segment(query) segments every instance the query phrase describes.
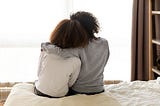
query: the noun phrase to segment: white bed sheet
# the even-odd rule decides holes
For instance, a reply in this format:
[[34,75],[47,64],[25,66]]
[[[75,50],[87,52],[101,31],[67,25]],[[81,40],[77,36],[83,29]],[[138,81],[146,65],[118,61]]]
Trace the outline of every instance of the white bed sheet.
[[118,84],[110,85],[109,85],[105,87],[106,91],[110,92],[111,96],[118,100],[121,105],[124,106],[160,106],[160,81],[158,80],[151,80],[149,81],[140,81],[126,82],[122,82]]
[[21,84],[17,84],[12,88],[11,92],[8,97],[4,105],[5,106],[121,106],[117,100],[113,98],[112,97],[109,93],[105,92],[100,94],[92,95],[88,95],[82,94],[71,96],[60,98],[50,98],[38,96],[33,93],[33,88],[35,87],[31,84],[23,83],[19,83]]
[[158,80],[152,80],[150,81],[140,81],[126,82],[122,82],[118,84],[113,84],[105,86],[105,92],[100,94],[94,95],[77,95],[61,98],[50,98],[42,97],[38,96],[33,93],[33,85],[31,84],[24,83],[16,84],[11,91],[8,98],[7,99],[4,106],[160,106],[160,81]]

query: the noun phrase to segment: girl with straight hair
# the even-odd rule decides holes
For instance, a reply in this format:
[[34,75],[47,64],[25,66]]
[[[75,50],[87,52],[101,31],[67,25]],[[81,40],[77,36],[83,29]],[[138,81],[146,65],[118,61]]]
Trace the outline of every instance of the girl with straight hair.
[[39,61],[38,74],[37,73],[38,78],[35,82],[35,87],[34,91],[37,95],[41,96],[50,97],[62,97],[67,95],[68,93],[69,87],[71,87],[75,82],[79,74],[79,72],[81,68],[81,62],[80,60],[76,49],[80,48],[84,48],[88,43],[87,33],[81,25],[77,20],[65,19],[58,23],[58,24],[51,34],[49,42],[42,43],[41,46],[41,52]]

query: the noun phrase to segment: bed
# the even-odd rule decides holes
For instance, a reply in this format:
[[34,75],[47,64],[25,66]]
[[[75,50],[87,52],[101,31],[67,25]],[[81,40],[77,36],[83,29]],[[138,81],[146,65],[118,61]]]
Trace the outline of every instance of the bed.
[[25,83],[21,83],[14,85],[4,105],[5,106],[160,106],[160,99],[159,101],[160,95],[160,80],[156,79],[158,80],[143,81],[123,82],[117,83],[119,84],[113,84],[105,85],[105,92],[100,94],[92,95],[88,95],[82,94],[71,96],[60,98],[50,98],[42,97],[38,96],[33,93],[33,84]]

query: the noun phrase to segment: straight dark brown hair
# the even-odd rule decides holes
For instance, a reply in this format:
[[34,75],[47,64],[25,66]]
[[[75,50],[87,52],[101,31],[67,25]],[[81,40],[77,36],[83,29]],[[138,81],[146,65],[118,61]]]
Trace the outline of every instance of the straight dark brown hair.
[[50,42],[55,45],[62,48],[70,48],[85,47],[89,42],[88,36],[87,33],[81,25],[77,20],[73,20],[65,19],[61,21],[60,21],[56,27],[51,34],[50,38]]

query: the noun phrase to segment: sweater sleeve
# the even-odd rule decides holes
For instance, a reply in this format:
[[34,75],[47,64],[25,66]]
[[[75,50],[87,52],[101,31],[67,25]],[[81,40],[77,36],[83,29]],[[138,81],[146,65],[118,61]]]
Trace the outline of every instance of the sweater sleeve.
[[73,84],[74,84],[78,77],[80,70],[81,66],[81,62],[79,58],[76,58],[76,59],[73,66],[73,71],[70,76],[69,82],[68,83],[70,88]]
[[105,42],[106,47],[105,45],[106,49],[105,52],[106,54],[105,57],[106,55],[105,60],[105,65],[106,65],[110,55],[110,53],[108,41]]

